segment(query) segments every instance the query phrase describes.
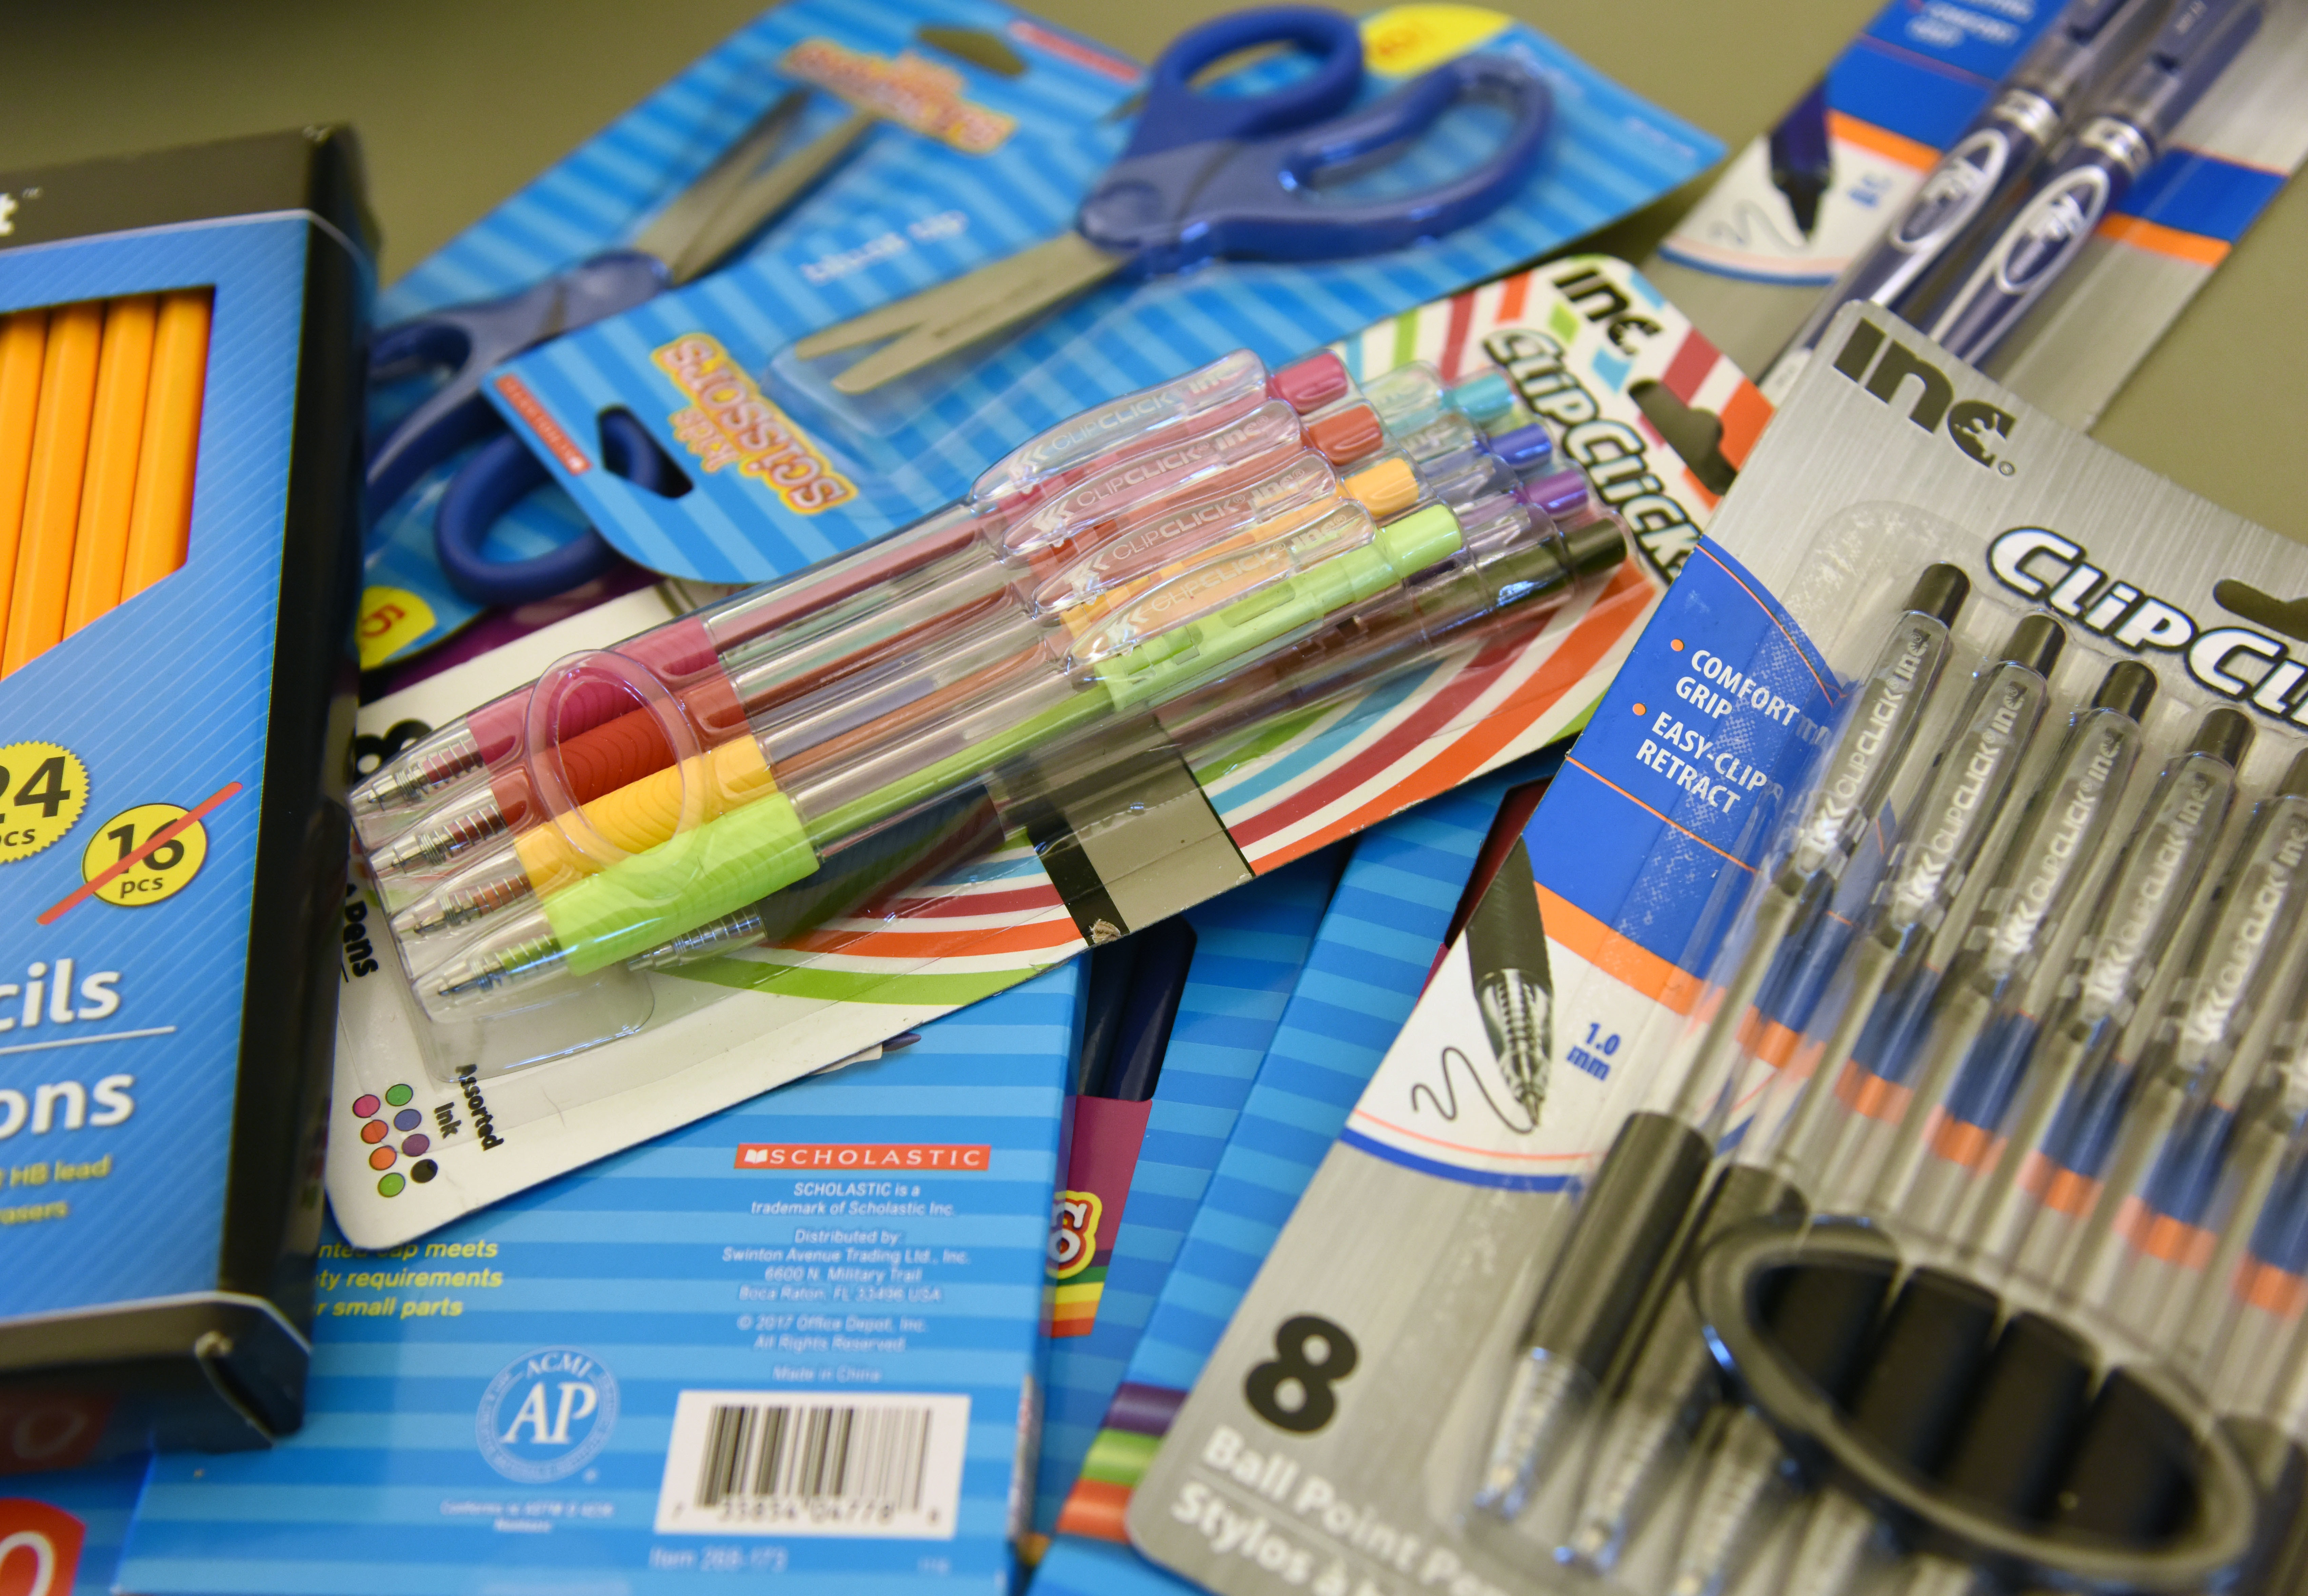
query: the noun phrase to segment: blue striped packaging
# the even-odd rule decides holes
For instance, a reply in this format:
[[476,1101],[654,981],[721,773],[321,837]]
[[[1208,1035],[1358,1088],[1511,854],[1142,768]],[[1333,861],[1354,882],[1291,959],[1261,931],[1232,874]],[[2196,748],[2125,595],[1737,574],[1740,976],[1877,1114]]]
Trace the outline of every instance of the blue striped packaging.
[[[910,52],[963,75],[969,102],[1016,123],[1016,132],[992,163],[1031,171],[1047,147],[1077,142],[1137,87],[1137,66],[988,0],[804,0],[765,12],[417,266],[379,298],[380,324],[512,293],[627,239],[799,80],[780,70],[788,50],[805,36],[885,58]],[[434,551],[433,531],[442,495],[469,449],[427,475],[379,519],[369,544],[361,630],[365,669],[409,655],[458,631],[478,611],[445,582]],[[784,240],[813,240],[876,202],[891,171],[910,171],[935,144],[906,128],[883,125],[869,134],[847,163],[752,243],[749,253],[764,252]],[[490,531],[485,552],[501,561],[532,557],[581,533],[586,516],[561,491],[548,489],[522,501]],[[915,43],[921,26],[982,28],[1015,44],[1029,70],[1015,80],[973,69]],[[381,387],[373,394],[370,422],[376,435],[424,396],[422,379]],[[831,93],[814,94],[785,149],[793,149],[840,123],[847,108]],[[955,154],[924,163],[943,181],[978,182],[956,170],[987,162]]]
[[1032,1528],[1049,1534],[1086,1454],[1230,1134],[1303,967],[1343,863],[1344,849],[1334,845],[1186,912],[1197,943],[1147,1119],[1146,1128],[1089,1334],[1052,1339],[1046,1380],[1046,1405]]
[[[105,1596],[112,1591],[122,1544],[150,1460],[137,1455],[73,1469],[25,1475],[0,1475],[0,1591],[32,1596]],[[25,1412],[0,1409],[0,1419],[9,1422],[12,1442],[24,1439]]]
[[[1553,91],[1553,122],[1540,156],[1503,207],[1434,241],[1358,260],[1301,264],[1218,262],[1181,275],[1107,284],[993,341],[853,399],[834,392],[831,363],[800,361],[791,347],[799,337],[1014,254],[1070,227],[1080,199],[1123,144],[1125,125],[1104,122],[1073,138],[1014,142],[992,159],[877,144],[842,173],[838,206],[821,199],[739,264],[516,358],[490,393],[612,544],[654,570],[714,582],[760,582],[872,539],[963,496],[984,468],[1033,434],[1081,410],[1245,347],[1275,364],[1545,254],[1652,201],[1705,168],[1720,151],[1709,136],[1658,110],[1529,28],[1493,13],[1408,5],[1364,20],[1370,95],[1470,48],[1521,57]],[[1399,193],[1468,168],[1491,149],[1502,123],[1493,108],[1468,107],[1448,115],[1366,182]],[[617,406],[631,409],[693,479],[693,489],[672,499],[639,488],[599,463],[599,416]],[[797,0],[763,21],[772,36],[797,38],[838,0]]]
[[[1184,1396],[1366,1082],[1410,1011],[1440,952],[1447,926],[1502,801],[1511,788],[1553,774],[1559,755],[1532,755],[1399,815],[1358,839],[1251,1091],[1131,1357],[1113,1411],[1076,1488],[1071,1514],[1118,1540],[1121,1509],[1160,1424]],[[1046,1596],[1183,1596],[1195,1588],[1111,1540],[1061,1532],[1037,1569],[1034,1590]]]
[[779,1576],[780,1590],[856,1595],[1009,1587],[1012,1533],[1024,1504],[1021,1433],[1039,1348],[1040,1285],[1064,1088],[1078,1045],[1081,986],[1071,964],[924,1028],[914,1046],[762,1097],[381,1255],[324,1245],[307,1424],[269,1454],[164,1456],[140,1503],[119,1579],[147,1595],[279,1592],[285,1596],[495,1596],[509,1591],[693,1591],[702,1572]]

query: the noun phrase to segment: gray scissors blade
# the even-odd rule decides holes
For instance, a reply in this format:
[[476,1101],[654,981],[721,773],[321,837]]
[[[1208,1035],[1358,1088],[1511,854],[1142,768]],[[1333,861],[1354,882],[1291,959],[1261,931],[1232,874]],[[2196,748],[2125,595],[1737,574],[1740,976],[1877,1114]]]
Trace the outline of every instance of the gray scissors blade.
[[1050,240],[947,284],[811,336],[798,343],[796,352],[806,359],[887,337],[892,341],[840,373],[831,383],[836,391],[852,396],[869,392],[1001,332],[1085,290],[1119,271],[1132,256],[1101,249],[1071,229]]
[[807,104],[809,90],[797,88],[787,91],[755,120],[710,167],[673,199],[628,246],[665,263],[670,268],[693,254],[697,238],[716,222],[770,154],[782,143]]
[[880,120],[869,113],[855,110],[799,150],[740,183],[677,258],[669,263],[671,281],[677,286],[710,270],[774,218],[780,215],[818,183]]

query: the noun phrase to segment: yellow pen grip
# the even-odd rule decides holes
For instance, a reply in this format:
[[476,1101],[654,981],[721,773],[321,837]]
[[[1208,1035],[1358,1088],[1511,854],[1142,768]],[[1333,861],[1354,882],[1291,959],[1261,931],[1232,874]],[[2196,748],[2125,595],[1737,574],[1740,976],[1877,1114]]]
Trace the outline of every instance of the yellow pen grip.
[[[595,798],[581,807],[586,826],[624,855],[641,854],[672,839],[685,824],[694,826],[776,791],[775,777],[754,737],[745,736]],[[523,832],[514,844],[533,887],[541,895],[550,894],[616,861],[616,857],[593,858],[580,849],[557,824],[549,823]]]

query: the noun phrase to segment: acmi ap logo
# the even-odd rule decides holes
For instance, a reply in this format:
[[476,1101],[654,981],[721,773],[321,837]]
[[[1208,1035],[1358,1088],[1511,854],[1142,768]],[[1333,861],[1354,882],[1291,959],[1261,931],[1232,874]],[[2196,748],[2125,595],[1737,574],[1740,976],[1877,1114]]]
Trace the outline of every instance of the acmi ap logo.
[[1913,423],[1928,433],[1940,429],[1943,421],[1948,437],[1968,458],[2008,476],[2014,473],[2014,465],[1994,452],[1994,442],[2009,437],[2016,418],[2003,410],[1979,401],[1954,401],[1951,382],[1942,369],[1886,335],[1882,329],[1863,319],[1856,322],[1833,364],[1835,369],[1890,406],[1898,403],[1903,385],[1913,378],[1918,389],[1908,413]]
[[476,1434],[480,1451],[491,1466],[506,1478],[526,1483],[544,1483],[575,1474],[607,1447],[619,1408],[617,1382],[607,1367],[575,1348],[549,1348],[528,1354],[500,1371],[485,1392],[476,1415]]

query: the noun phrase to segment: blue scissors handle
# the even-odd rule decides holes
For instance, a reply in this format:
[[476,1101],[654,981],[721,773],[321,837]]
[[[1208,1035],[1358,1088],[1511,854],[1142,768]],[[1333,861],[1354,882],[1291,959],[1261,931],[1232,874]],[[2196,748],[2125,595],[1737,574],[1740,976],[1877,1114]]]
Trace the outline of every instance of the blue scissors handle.
[[634,251],[613,251],[594,256],[530,288],[496,300],[444,309],[382,330],[372,342],[370,357],[373,375],[418,366],[451,367],[450,379],[392,428],[372,450],[366,470],[366,495],[372,520],[392,505],[427,471],[463,448],[498,429],[499,423],[484,393],[484,384],[495,367],[546,340],[631,308],[666,289],[667,268],[655,256]]
[[[1124,160],[1185,146],[1260,138],[1313,123],[1346,109],[1360,89],[1364,68],[1364,48],[1356,23],[1342,13],[1315,6],[1272,6],[1227,14],[1179,36],[1158,60],[1150,76],[1138,125],[1123,154]],[[1313,73],[1270,91],[1252,96],[1225,97],[1199,93],[1190,84],[1196,73],[1236,51],[1269,44],[1296,44],[1316,58]]]
[[[1401,247],[1469,223],[1501,205],[1525,183],[1552,121],[1552,96],[1537,71],[1511,56],[1478,55],[1456,58],[1353,115],[1261,139],[1180,145],[1150,155],[1126,155],[1109,170],[1083,205],[1078,224],[1086,239],[1104,249],[1133,255],[1139,272],[1174,272],[1215,256],[1301,261],[1348,258]],[[1512,118],[1503,139],[1484,161],[1437,187],[1365,203],[1329,203],[1308,191],[1325,170],[1362,166],[1415,140],[1456,104],[1486,100],[1503,102]]]
[[[551,480],[547,466],[516,436],[507,433],[484,447],[452,479],[440,504],[435,528],[435,548],[444,574],[461,594],[481,605],[517,605],[561,592],[607,573],[616,562],[616,553],[597,530],[589,527],[581,535],[539,556],[514,562],[486,558],[483,547],[490,528],[525,495]],[[671,496],[683,487],[678,472],[633,415],[614,410],[600,418],[602,453],[608,467],[646,490]]]

